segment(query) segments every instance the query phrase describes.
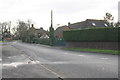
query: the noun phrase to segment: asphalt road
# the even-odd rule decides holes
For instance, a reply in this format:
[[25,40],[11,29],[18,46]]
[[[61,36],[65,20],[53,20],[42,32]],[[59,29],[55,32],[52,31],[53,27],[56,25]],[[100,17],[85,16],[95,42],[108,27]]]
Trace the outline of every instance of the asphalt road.
[[62,50],[58,47],[53,47],[35,44],[30,44],[19,42],[9,42],[11,43],[3,44],[2,49],[2,64],[3,62],[2,69],[2,77],[5,78],[55,78],[59,77],[64,78],[118,78],[118,57],[117,55],[105,54],[97,53],[79,52],[70,51]]

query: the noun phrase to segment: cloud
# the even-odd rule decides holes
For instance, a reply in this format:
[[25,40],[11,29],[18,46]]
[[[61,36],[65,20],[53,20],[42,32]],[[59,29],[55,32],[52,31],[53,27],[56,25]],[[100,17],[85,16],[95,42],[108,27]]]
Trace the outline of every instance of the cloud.
[[88,18],[91,18],[102,19],[103,15],[104,17],[105,12],[110,12],[117,17],[117,6],[118,0],[0,0],[0,12],[1,14],[0,19],[1,21],[10,20],[15,20],[19,19],[24,20],[30,19],[35,22],[37,27],[44,27],[44,25],[47,30],[50,25],[50,10],[53,10],[54,14],[54,25],[59,24],[63,25],[70,21],[71,22],[78,22],[84,20]]

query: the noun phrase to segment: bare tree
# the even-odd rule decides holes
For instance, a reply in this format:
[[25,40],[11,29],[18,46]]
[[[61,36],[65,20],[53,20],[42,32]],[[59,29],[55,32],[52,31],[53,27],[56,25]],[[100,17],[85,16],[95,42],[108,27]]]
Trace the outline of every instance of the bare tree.
[[10,38],[11,36],[11,31],[10,33],[11,29],[11,21],[7,22],[5,22],[1,23],[1,29],[2,35],[2,39],[6,37]]
[[113,15],[110,13],[106,13],[104,17],[104,20],[109,21],[113,21],[114,19]]
[[23,21],[19,21],[18,24],[17,32],[20,39],[24,41],[24,40],[27,35],[27,31],[28,27],[27,23],[26,23]]
[[120,27],[120,22],[117,22],[115,25],[115,27]]
[[113,28],[114,23],[113,22],[114,18],[112,14],[110,13],[106,13],[104,17],[104,20],[108,22],[110,26],[112,26]]

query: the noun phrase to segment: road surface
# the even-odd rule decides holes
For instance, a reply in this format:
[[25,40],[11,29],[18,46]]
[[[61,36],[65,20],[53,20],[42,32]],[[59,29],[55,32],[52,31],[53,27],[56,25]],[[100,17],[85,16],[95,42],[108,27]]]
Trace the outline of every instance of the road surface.
[[57,47],[52,47],[43,45],[35,44],[31,44],[19,42],[8,42],[10,43],[3,44],[2,49],[2,77],[5,78],[59,78],[57,77],[66,78],[118,78],[118,56],[116,55],[106,54],[96,53],[82,52],[78,52],[62,50]]

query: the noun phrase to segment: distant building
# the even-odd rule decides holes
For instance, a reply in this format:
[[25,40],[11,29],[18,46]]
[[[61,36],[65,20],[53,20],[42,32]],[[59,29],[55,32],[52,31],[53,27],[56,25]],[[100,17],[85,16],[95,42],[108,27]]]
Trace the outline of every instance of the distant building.
[[8,41],[12,40],[12,37],[10,32],[7,28],[2,34],[2,36],[3,40]]
[[2,40],[2,23],[0,23],[0,40]]
[[70,24],[68,25],[70,29],[78,29],[85,28],[89,28],[102,27],[110,27],[108,22],[104,21],[105,20],[101,20],[89,19],[84,20],[86,21],[79,22],[72,24]]
[[47,33],[45,33],[39,38],[42,39],[48,39],[49,37]]
[[48,31],[47,31],[42,28],[38,29],[35,29],[35,32],[38,38],[41,38],[41,36],[46,36],[44,35],[48,36]]
[[120,0],[118,3],[118,20],[120,23]]
[[33,32],[36,36],[36,37],[40,39],[45,38],[49,38],[48,33],[48,31],[44,30],[42,27],[38,29],[35,28],[33,24],[32,25],[32,26],[29,31],[30,31],[29,34],[33,34]]

